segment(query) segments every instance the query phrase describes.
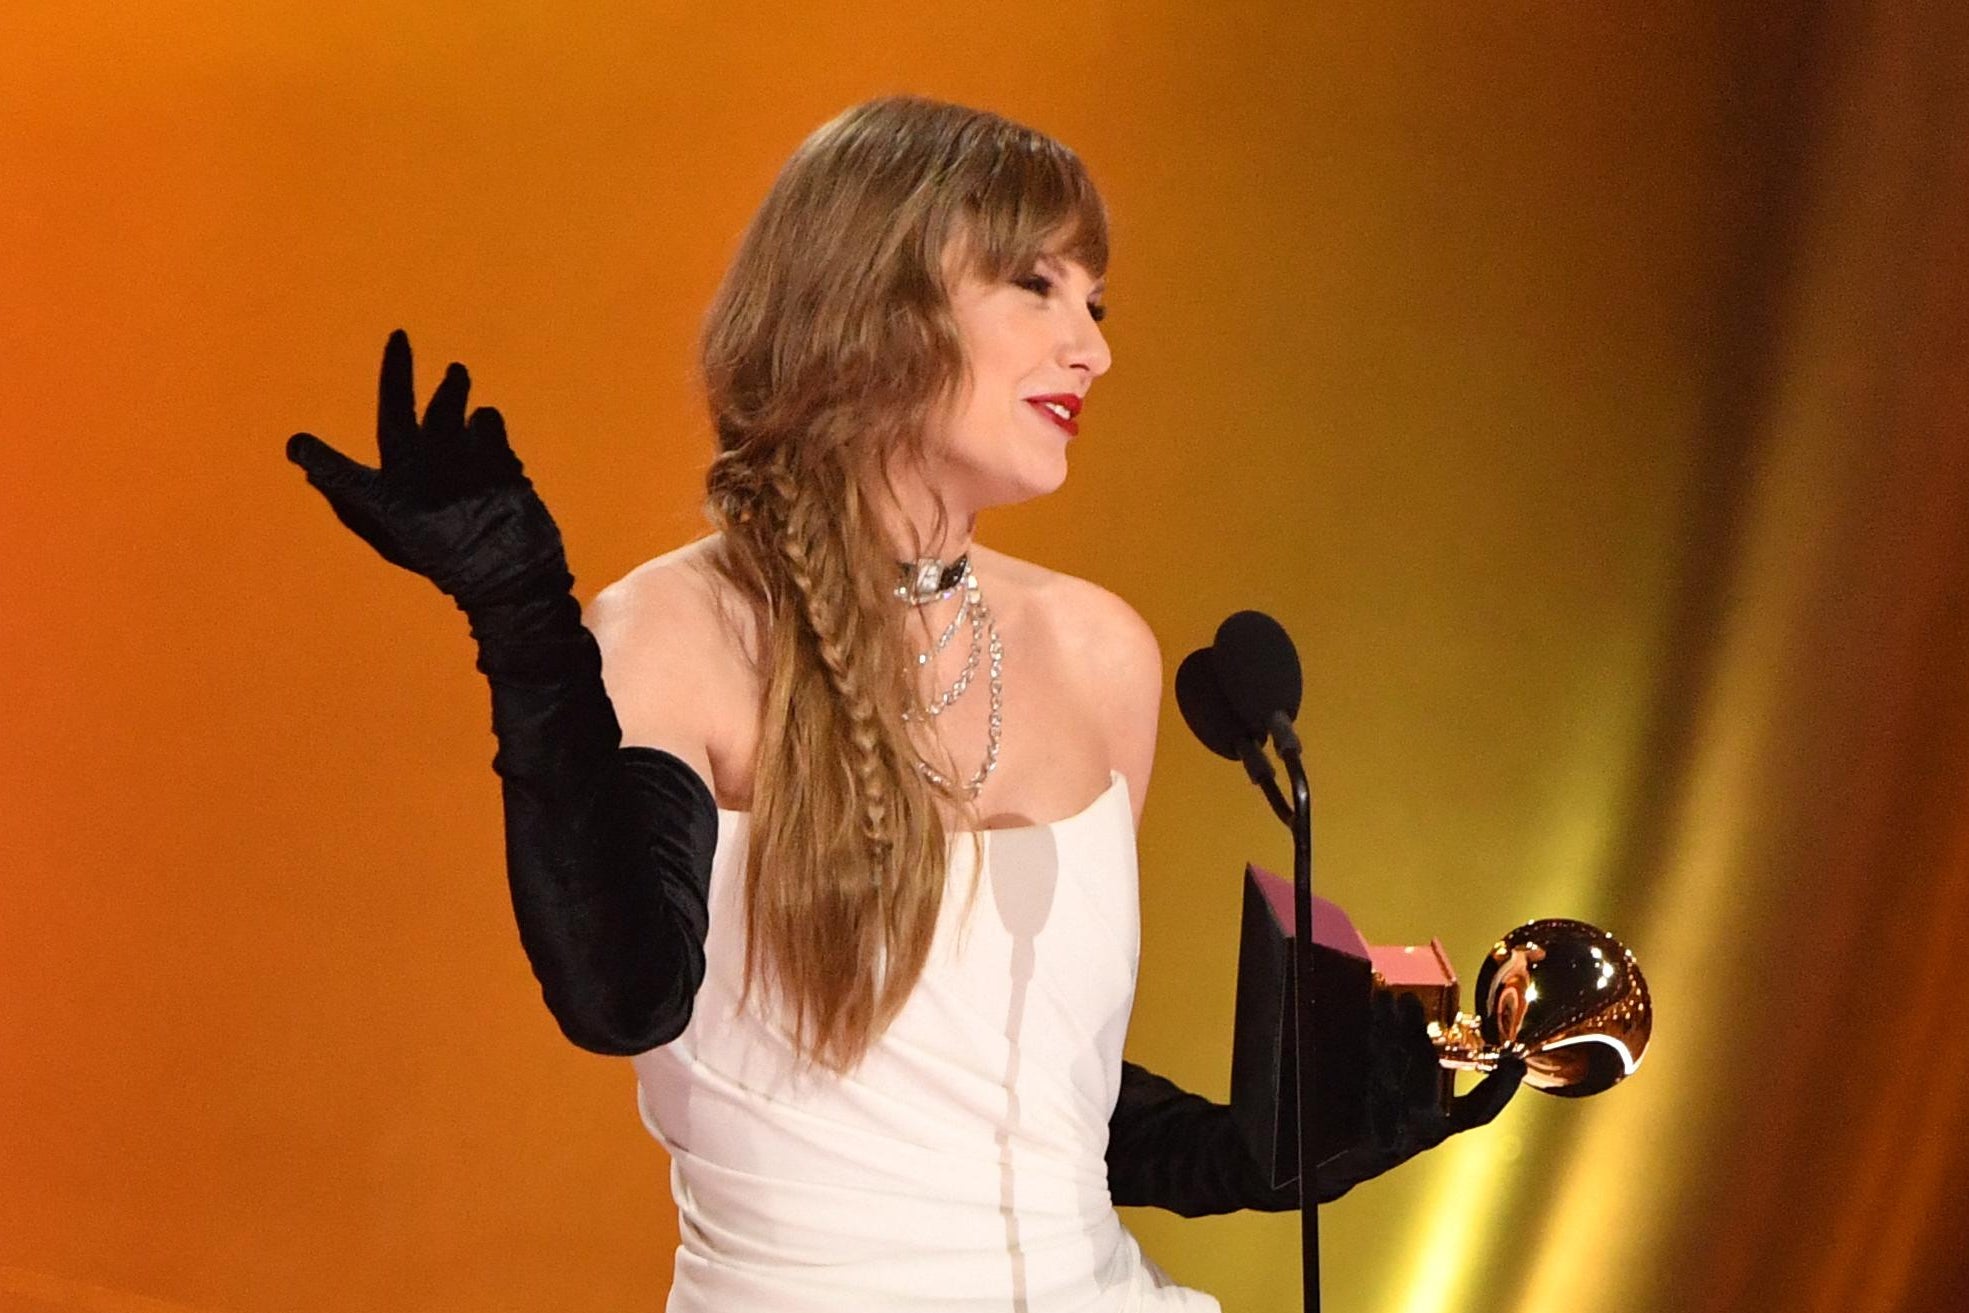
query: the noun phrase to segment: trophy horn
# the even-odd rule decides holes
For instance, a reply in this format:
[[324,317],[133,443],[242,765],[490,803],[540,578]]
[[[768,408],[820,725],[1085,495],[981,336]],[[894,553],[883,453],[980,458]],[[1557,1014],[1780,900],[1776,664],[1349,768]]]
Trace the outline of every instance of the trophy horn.
[[1494,946],[1479,970],[1474,989],[1477,1014],[1458,1013],[1449,1024],[1429,1023],[1442,1067],[1488,1071],[1507,1055],[1519,1056],[1526,1064],[1525,1084],[1562,1097],[1585,1097],[1608,1089],[1638,1068],[1652,1033],[1652,1005],[1646,981],[1632,953],[1612,935],[1583,921],[1555,918],[1530,922],[1513,929]]

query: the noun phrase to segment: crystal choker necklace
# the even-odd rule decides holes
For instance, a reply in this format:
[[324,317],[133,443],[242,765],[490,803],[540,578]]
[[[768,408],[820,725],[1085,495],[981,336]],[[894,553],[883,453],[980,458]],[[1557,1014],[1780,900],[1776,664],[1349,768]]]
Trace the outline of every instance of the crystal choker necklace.
[[969,570],[968,553],[948,565],[936,558],[922,558],[913,562],[898,563],[901,581],[894,590],[894,597],[917,606],[930,605],[948,598],[963,582]]

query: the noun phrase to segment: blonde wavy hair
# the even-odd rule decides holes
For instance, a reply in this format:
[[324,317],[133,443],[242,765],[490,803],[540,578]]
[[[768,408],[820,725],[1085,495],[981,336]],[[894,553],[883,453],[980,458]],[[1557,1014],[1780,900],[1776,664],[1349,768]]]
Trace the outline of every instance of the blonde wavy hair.
[[[949,833],[918,759],[935,760],[902,716],[920,697],[906,629],[911,610],[893,597],[898,561],[922,555],[924,541],[890,542],[881,511],[896,504],[892,470],[927,468],[931,422],[961,391],[967,366],[951,307],[945,268],[994,280],[1027,274],[1043,253],[1074,260],[1099,277],[1107,268],[1106,209],[1077,155],[1045,135],[986,111],[900,95],[853,106],[812,133],[783,168],[750,224],[706,315],[700,357],[718,449],[707,476],[707,515],[722,534],[715,565],[755,610],[764,696],[745,878],[748,993],[760,982],[783,1004],[791,1041],[801,1057],[839,1072],[852,1068],[904,1004],[926,961],[946,882]],[[975,827],[975,808],[949,792],[958,817]]]

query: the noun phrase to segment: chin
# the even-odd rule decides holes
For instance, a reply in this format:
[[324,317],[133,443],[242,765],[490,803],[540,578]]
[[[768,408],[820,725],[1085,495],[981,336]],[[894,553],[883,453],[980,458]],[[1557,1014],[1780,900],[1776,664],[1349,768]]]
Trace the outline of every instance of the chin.
[[1067,453],[1062,442],[1048,448],[1032,446],[1015,447],[1010,444],[982,456],[966,453],[971,459],[953,460],[938,471],[936,480],[961,504],[976,510],[1020,504],[1055,492],[1064,484],[1068,471]]
[[1057,491],[1065,483],[1068,473],[1066,463],[1062,460],[1056,474],[1044,482],[1043,486],[1035,490],[1033,496],[1043,496]]
[[1049,466],[1043,465],[1019,471],[1015,476],[1009,475],[995,485],[989,505],[1013,505],[1037,499],[1057,491],[1066,482],[1067,464],[1063,457]]

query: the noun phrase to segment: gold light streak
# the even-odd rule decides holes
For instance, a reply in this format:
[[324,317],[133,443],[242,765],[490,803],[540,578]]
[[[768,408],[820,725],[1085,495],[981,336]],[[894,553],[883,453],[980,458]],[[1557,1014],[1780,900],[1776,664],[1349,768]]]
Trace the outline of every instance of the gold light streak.
[[1493,1248],[1505,1242],[1496,1229],[1472,1225],[1473,1203],[1486,1197],[1508,1173],[1508,1164],[1520,1155],[1524,1142],[1518,1132],[1498,1126],[1450,1140],[1431,1153],[1448,1157],[1448,1162],[1436,1164],[1436,1181],[1420,1211],[1421,1219],[1413,1231],[1415,1238],[1394,1261],[1407,1278],[1384,1308],[1387,1313],[1434,1313],[1467,1305],[1466,1287]]
[[1554,1307],[1554,1293],[1592,1285],[1600,1309],[1636,1307],[1629,1283],[1637,1257],[1651,1249],[1662,1211],[1677,1189],[1672,1162],[1663,1161],[1661,1147],[1685,1131],[1685,1110],[1703,1099],[1699,1055],[1713,1043],[1726,1041],[1725,1016],[1706,1007],[1700,981],[1733,922],[1732,886],[1720,876],[1733,869],[1737,832],[1729,822],[1735,800],[1743,796],[1754,755],[1746,743],[1745,721],[1724,729],[1695,791],[1707,816],[1693,826],[1690,851],[1680,866],[1666,908],[1633,938],[1662,1022],[1638,1078],[1574,1111],[1583,1123],[1562,1164],[1548,1165],[1550,1193],[1521,1271],[1506,1279],[1520,1292],[1513,1307],[1526,1313]]
[[[1380,1313],[1435,1313],[1470,1303],[1469,1283],[1490,1265],[1494,1255],[1516,1248],[1503,1217],[1491,1228],[1473,1224],[1474,1205],[1514,1178],[1511,1165],[1536,1147],[1537,1129],[1526,1129],[1525,1110],[1514,1102],[1496,1124],[1448,1141],[1424,1160],[1430,1173],[1428,1189],[1401,1228],[1413,1238],[1391,1263],[1404,1276],[1391,1295],[1378,1305]],[[1500,873],[1500,880],[1525,890],[1510,895],[1509,909],[1488,932],[1500,935],[1512,920],[1589,911],[1598,874],[1612,859],[1610,814],[1622,790],[1642,701],[1634,690],[1622,689],[1597,704],[1595,723],[1581,725],[1571,739],[1571,753],[1554,777],[1565,781],[1543,832],[1545,852],[1529,856],[1525,871]],[[1475,960],[1454,962],[1460,973],[1474,979]],[[1545,1097],[1526,1091],[1528,1100]]]
[[[1662,1221],[1682,1185],[1677,1162],[1663,1146],[1690,1150],[1691,1127],[1703,1126],[1703,1068],[1695,1056],[1732,1041],[1727,1013],[1713,1001],[1739,983],[1728,948],[1747,932],[1755,900],[1745,897],[1739,879],[1761,814],[1789,687],[1769,670],[1768,653],[1793,649],[1809,626],[1814,587],[1835,534],[1830,530],[1836,514],[1813,458],[1827,428],[1816,374],[1798,368],[1767,421],[1784,438],[1773,445],[1748,504],[1740,555],[1729,583],[1732,598],[1704,703],[1694,713],[1696,727],[1684,786],[1671,816],[1649,919],[1628,938],[1648,977],[1661,1024],[1643,1077],[1578,1110],[1582,1124],[1563,1164],[1549,1165],[1550,1184],[1536,1241],[1528,1248],[1515,1309],[1528,1313],[1552,1307],[1555,1293],[1591,1288],[1601,1309],[1639,1308],[1647,1292],[1633,1288],[1641,1259],[1658,1245]],[[1799,343],[1792,360],[1810,356],[1810,344]]]

